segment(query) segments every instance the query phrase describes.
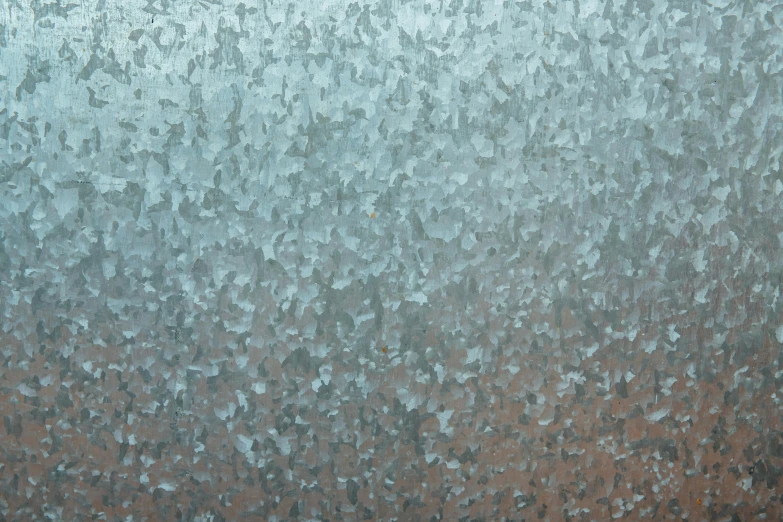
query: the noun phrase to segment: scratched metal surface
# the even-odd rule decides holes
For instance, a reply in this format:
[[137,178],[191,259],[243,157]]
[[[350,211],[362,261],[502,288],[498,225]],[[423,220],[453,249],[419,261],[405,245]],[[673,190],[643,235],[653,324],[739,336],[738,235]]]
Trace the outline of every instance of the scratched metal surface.
[[776,1],[421,1],[401,2],[174,0],[4,0],[0,5],[0,426],[0,520],[613,520],[780,520],[783,465],[782,381],[783,101],[783,4]]

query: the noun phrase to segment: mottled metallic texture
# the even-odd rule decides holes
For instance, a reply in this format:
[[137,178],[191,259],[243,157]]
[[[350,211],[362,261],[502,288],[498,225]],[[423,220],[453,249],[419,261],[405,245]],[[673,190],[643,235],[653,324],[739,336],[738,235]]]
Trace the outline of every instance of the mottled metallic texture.
[[783,4],[778,0],[347,1],[123,0],[0,0],[0,418],[0,520],[129,521],[337,520],[432,521],[780,520],[783,497],[783,353],[783,164]]

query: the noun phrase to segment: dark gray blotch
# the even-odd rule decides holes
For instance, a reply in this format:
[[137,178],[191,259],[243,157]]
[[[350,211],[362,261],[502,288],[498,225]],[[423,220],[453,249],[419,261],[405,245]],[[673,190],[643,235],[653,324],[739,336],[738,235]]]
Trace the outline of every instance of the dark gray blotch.
[[350,502],[355,506],[358,502],[358,496],[359,486],[357,482],[353,479],[349,479],[347,483],[347,495]]

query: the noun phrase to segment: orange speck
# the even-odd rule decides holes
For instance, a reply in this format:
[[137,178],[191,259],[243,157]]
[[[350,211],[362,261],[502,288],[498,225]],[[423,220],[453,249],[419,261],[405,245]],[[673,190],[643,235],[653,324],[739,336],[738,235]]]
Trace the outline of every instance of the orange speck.
[[701,505],[702,503],[701,499],[699,498],[697,498],[697,505]]
[[387,347],[384,347],[381,349],[383,353],[387,353]]
[[376,216],[376,215],[374,212],[370,214],[370,218],[374,219]]

